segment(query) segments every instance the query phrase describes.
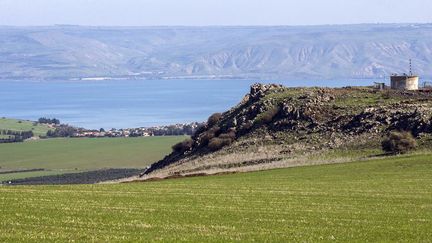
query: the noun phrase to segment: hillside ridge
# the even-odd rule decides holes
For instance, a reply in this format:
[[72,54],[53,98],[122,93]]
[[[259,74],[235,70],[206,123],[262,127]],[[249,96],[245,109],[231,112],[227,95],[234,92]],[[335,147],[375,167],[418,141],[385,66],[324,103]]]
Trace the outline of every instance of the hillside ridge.
[[[197,173],[215,173],[244,170],[257,170],[275,167],[286,167],[317,163],[337,162],[350,156],[354,159],[382,154],[379,144],[390,131],[410,131],[420,141],[420,146],[430,146],[432,139],[432,93],[388,90],[382,91],[366,87],[328,88],[289,88],[274,84],[254,84],[249,92],[237,106],[221,114],[214,114],[209,120],[192,138],[174,147],[174,152],[162,160],[154,164],[141,175],[144,178],[162,176],[185,175]],[[335,154],[327,159],[328,154]]]
[[121,28],[66,26],[40,27],[0,27],[0,79],[85,79],[123,78],[152,79],[178,78],[201,79],[252,79],[291,80],[361,78],[380,78],[396,73],[408,72],[410,57],[413,61],[414,71],[423,77],[432,77],[432,24],[365,24],[363,25],[254,27],[150,27]]

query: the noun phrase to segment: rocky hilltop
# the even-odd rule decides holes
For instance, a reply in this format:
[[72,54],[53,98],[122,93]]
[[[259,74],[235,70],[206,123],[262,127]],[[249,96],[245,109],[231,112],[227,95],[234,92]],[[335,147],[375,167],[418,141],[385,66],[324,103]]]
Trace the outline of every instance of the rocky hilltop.
[[422,147],[431,143],[432,123],[432,93],[387,90],[381,91],[370,88],[352,87],[334,89],[328,88],[289,88],[278,85],[270,85],[256,84],[238,105],[225,113],[212,115],[206,125],[200,129],[191,139],[173,147],[174,152],[161,161],[154,164],[140,177],[145,178],[160,177],[254,170],[322,163],[346,162],[351,159],[356,159],[381,155],[380,144],[383,138],[392,130],[411,131],[419,140]]

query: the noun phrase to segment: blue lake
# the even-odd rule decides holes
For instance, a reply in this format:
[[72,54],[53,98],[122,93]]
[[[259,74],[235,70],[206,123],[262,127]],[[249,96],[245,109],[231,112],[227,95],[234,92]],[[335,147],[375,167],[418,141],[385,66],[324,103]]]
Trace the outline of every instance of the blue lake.
[[[237,104],[249,90],[250,86],[257,81],[233,80],[111,80],[109,81],[77,81],[73,82],[67,81],[0,81],[0,117],[34,120],[43,117],[58,118],[64,123],[87,128],[121,128],[140,127],[202,121],[206,120],[209,115],[216,112],[222,112]],[[334,80],[332,81],[275,81],[262,83],[277,83],[292,87],[303,86],[316,86],[339,87],[351,85],[371,85],[374,80]]]

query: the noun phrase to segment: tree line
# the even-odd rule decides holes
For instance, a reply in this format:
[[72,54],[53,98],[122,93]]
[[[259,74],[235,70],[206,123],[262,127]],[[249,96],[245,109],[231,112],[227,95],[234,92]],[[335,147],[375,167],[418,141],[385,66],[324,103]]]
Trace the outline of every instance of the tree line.
[[59,125],[61,126],[57,126],[54,130],[49,130],[47,133],[47,137],[53,137],[51,138],[60,137],[73,137],[74,135],[78,130],[78,129],[68,125]]
[[50,119],[50,118],[43,117],[38,119],[38,123],[43,124],[53,124],[58,125],[60,124],[60,120],[55,118]]
[[[180,126],[172,125],[166,126],[161,129],[153,128],[149,128],[148,130],[155,136],[172,136],[187,135],[192,136],[195,132],[197,129],[192,126],[192,124],[187,124],[189,125]],[[198,127],[198,128],[203,125],[201,123]]]
[[34,135],[32,131],[20,131],[4,130],[0,130],[0,134],[3,135],[10,136],[7,138],[0,138],[0,143],[11,143],[22,142],[27,139],[32,138]]

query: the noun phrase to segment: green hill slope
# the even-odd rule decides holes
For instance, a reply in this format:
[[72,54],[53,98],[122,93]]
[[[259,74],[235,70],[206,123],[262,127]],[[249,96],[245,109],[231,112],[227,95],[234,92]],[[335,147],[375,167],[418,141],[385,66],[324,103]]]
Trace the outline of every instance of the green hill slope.
[[0,130],[24,131],[33,131],[34,135],[37,136],[46,136],[47,133],[50,129],[47,125],[35,123],[31,121],[18,120],[14,119],[4,118],[0,118]]
[[144,168],[150,164],[161,159],[171,151],[171,146],[177,142],[186,139],[182,136],[177,137],[158,137],[136,138],[100,138],[90,139],[86,138],[80,139],[51,139],[34,141],[22,143],[4,144],[0,144],[0,171],[5,171],[27,169],[46,169],[46,171],[38,172],[10,174],[0,174],[0,181],[46,175],[61,174],[72,171],[75,172],[91,170],[96,170],[104,168]]
[[56,169],[76,169],[125,168],[143,168],[147,166],[151,163],[160,159],[171,151],[171,146],[175,143],[185,138],[183,137],[150,137],[146,138],[125,138],[65,139],[52,139],[16,144],[0,144],[0,165],[2,168],[17,169],[24,168],[29,169],[33,168]]
[[226,112],[212,115],[205,126],[193,136],[191,141],[187,141],[163,160],[153,164],[142,179],[157,177],[164,177],[180,174],[184,175],[233,171],[251,171],[320,163],[347,162],[353,158],[335,158],[336,161],[326,160],[323,155],[337,151],[346,151],[355,157],[353,161],[382,154],[380,142],[392,131],[409,131],[415,136],[419,144],[419,149],[429,150],[432,145],[432,92],[409,92],[390,90],[381,91],[365,87],[329,88],[290,88],[279,85],[271,85],[255,84],[239,104]]
[[153,182],[107,185],[78,186],[0,187],[0,206],[2,213],[0,224],[0,241],[16,242],[21,241],[93,241],[102,242],[125,241],[164,241],[227,242],[231,241],[314,242],[320,241],[395,242],[428,242],[432,237],[432,154],[407,156],[355,163],[293,168],[250,173],[208,177],[201,177]]

